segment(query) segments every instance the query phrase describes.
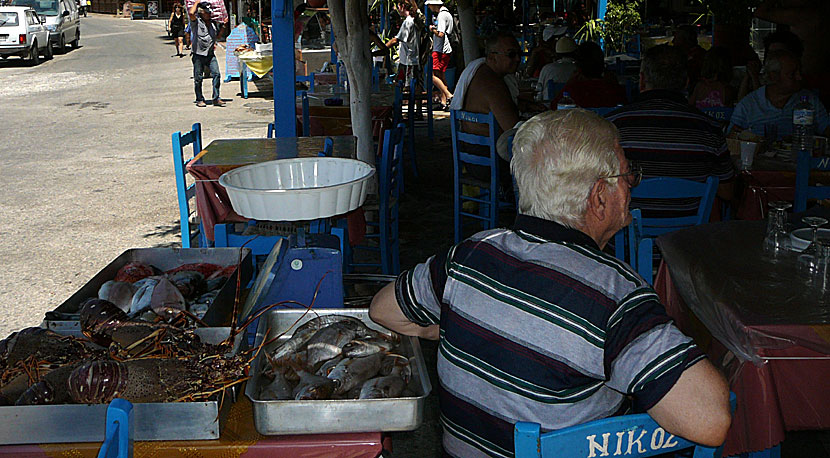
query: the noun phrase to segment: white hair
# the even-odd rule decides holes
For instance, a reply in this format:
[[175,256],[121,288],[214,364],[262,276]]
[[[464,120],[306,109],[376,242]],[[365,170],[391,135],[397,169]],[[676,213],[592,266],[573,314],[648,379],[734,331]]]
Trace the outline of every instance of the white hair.
[[[571,228],[579,228],[584,224],[588,198],[593,186],[599,178],[619,174],[621,166],[615,151],[618,135],[616,126],[591,111],[580,109],[569,109],[546,112],[533,117],[521,126],[514,137],[511,167],[519,189],[519,213],[557,222]],[[616,185],[616,179],[609,179],[609,184]]]

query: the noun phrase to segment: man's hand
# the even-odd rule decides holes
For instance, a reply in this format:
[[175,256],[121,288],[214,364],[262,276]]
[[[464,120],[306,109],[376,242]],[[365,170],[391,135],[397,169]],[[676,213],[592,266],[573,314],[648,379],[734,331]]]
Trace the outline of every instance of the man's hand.
[[438,340],[439,336],[439,326],[435,325],[424,327],[410,321],[402,312],[395,296],[395,281],[388,284],[375,295],[370,306],[369,311],[370,318],[375,322],[387,328],[400,334],[425,338],[431,340]]

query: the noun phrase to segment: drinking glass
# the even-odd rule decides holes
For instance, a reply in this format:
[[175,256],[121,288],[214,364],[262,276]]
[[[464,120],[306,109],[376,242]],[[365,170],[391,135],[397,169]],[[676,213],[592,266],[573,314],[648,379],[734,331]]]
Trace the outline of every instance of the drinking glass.
[[820,253],[819,250],[819,244],[817,236],[819,227],[828,223],[827,219],[815,216],[804,216],[801,221],[810,226],[812,230],[812,240],[810,244],[802,253],[803,254],[818,257]]
[[774,260],[778,259],[788,253],[791,247],[791,241],[786,231],[786,210],[792,206],[789,202],[781,201],[773,201],[768,204],[771,208],[768,214],[768,219],[766,233],[763,245],[763,249],[765,254]]

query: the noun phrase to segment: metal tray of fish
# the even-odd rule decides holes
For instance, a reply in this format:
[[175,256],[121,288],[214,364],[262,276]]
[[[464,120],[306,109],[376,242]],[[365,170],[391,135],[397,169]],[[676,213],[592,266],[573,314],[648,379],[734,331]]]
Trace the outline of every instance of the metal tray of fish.
[[[46,313],[43,326],[57,332],[80,335],[79,317],[78,312],[83,301],[91,297],[98,297],[98,291],[104,283],[114,278],[121,267],[132,262],[138,262],[150,265],[165,271],[190,263],[210,263],[222,266],[238,265],[241,270],[241,284],[243,288],[249,283],[253,271],[249,248],[138,248],[128,249],[112,261],[76,292],[54,310]],[[204,316],[203,321],[209,326],[217,327],[229,325],[236,293],[237,269],[224,284]]]
[[[0,445],[78,442],[102,442],[105,437],[107,404],[62,404],[56,405],[0,406],[0,418],[4,419],[0,424]],[[233,399],[233,393],[228,388],[224,399],[202,402],[133,403],[134,441],[205,440],[218,438]],[[228,337],[231,328],[217,327],[195,329],[204,342],[216,344]],[[238,335],[231,353],[235,354],[244,340]]]
[[[413,395],[408,397],[377,399],[299,400],[281,400],[265,401],[259,399],[261,385],[268,382],[260,369],[267,363],[262,350],[252,364],[251,371],[253,377],[247,384],[244,394],[252,400],[255,428],[262,435],[312,434],[387,431],[410,431],[418,428],[422,422],[425,399],[431,390],[431,386],[418,339],[414,337],[401,336],[400,354],[409,358],[412,375],[406,390]],[[371,321],[367,309],[299,309],[283,310],[270,310],[260,319],[256,339],[256,348],[261,344],[265,335],[275,336],[285,332],[280,341],[288,340],[296,328],[317,316],[334,314],[351,316],[359,319],[371,329],[387,332],[383,327]]]

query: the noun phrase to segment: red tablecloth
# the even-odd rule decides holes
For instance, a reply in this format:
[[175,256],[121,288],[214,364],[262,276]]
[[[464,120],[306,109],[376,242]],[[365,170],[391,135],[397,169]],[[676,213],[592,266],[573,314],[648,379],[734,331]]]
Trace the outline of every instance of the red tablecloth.
[[767,449],[783,442],[786,430],[810,430],[830,428],[830,397],[827,393],[827,382],[830,378],[830,355],[827,351],[830,340],[830,325],[745,325],[745,335],[756,334],[780,342],[779,348],[760,348],[756,350],[763,363],[758,365],[737,358],[719,342],[688,308],[672,281],[667,265],[662,263],[655,281],[655,289],[679,328],[694,338],[714,363],[722,369],[729,380],[730,388],[737,395],[737,406],[725,445],[724,456]]
[[737,182],[739,203],[735,214],[737,219],[750,220],[758,220],[765,219],[768,206],[768,202],[780,200],[793,202],[795,192],[795,171],[783,171],[755,170],[741,172]]
[[[134,457],[197,458],[229,458],[280,457],[303,458],[374,458],[379,456],[383,449],[391,450],[391,441],[380,432],[366,433],[273,436],[263,436],[255,431],[251,402],[244,395],[231,407],[226,423],[219,439],[199,441],[134,442]],[[101,443],[67,443],[55,444],[0,446],[0,457],[29,458],[63,457],[92,458],[97,457]]]
[[[352,135],[350,107],[346,106],[310,106],[309,111],[309,136],[316,136],[347,135]],[[371,109],[373,137],[379,138],[383,130],[391,127],[393,112],[393,106],[373,106]],[[297,107],[298,132],[302,132],[302,105]]]

